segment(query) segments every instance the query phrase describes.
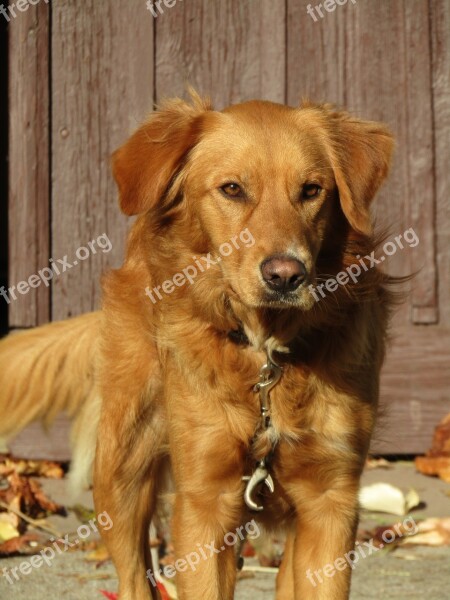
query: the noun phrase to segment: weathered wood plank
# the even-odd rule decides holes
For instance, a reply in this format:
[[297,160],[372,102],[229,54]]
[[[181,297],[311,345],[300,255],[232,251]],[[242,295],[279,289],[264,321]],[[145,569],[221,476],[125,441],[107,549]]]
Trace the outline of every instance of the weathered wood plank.
[[[387,123],[395,136],[396,146],[390,176],[376,198],[373,207],[373,212],[380,229],[387,229],[394,238],[413,225],[410,221],[409,199],[408,144],[409,132],[408,115],[405,109],[407,72],[405,55],[408,42],[405,30],[405,17],[403,0],[394,3],[384,2],[366,2],[355,5],[356,10],[348,12],[346,42],[346,103],[349,110],[358,116]],[[403,275],[411,273],[416,269],[418,263],[414,259],[420,258],[420,252],[405,249],[398,252],[387,261],[386,270],[393,275]],[[395,323],[402,326],[410,323],[410,296],[407,301],[395,314]]]
[[[153,104],[153,19],[141,0],[131,0],[118,6],[113,0],[98,2],[86,0],[81,11],[79,4],[73,0],[63,0],[53,5],[52,46],[52,137],[52,255],[55,260],[67,255],[70,263],[79,262],[71,270],[54,279],[52,293],[52,315],[55,320],[91,310],[99,306],[100,290],[100,275],[110,266],[121,264],[128,223],[120,214],[117,202],[117,191],[110,172],[110,155],[144,117]],[[75,259],[75,251],[106,233],[113,246],[110,252],[98,251],[82,261]]]
[[186,96],[186,86],[189,82],[199,91],[211,97],[216,108],[222,108],[226,105],[254,98],[260,98],[281,102],[285,102],[285,0],[261,0],[257,2],[236,2],[232,0],[193,0],[179,3],[156,18],[156,95],[159,102],[163,97]]
[[[450,171],[449,166],[450,146],[450,3],[446,0],[430,0],[432,55],[432,77],[434,128],[434,148],[436,204],[437,211],[436,220],[437,233],[436,237],[437,257],[437,263],[439,271],[439,319],[441,324],[450,327],[450,206],[449,198],[450,190]],[[450,356],[446,367],[450,370]]]
[[[4,134],[0,136],[0,196],[3,200],[0,204],[0,286],[5,286],[7,282],[8,264],[8,193],[8,141],[7,136],[9,115],[8,110],[8,36],[7,21],[3,19],[0,22],[0,130]],[[3,297],[0,301],[0,337],[8,330],[8,306]]]
[[[345,104],[346,98],[346,91],[345,70],[346,64],[345,39],[346,22],[349,12],[356,10],[354,5],[339,7],[332,13],[324,13],[322,18],[314,9],[310,15],[307,11],[308,3],[295,0],[288,0],[287,37],[287,99],[289,104],[296,106],[303,97],[316,102],[330,102],[339,105]],[[318,3],[312,2],[313,7]]]
[[67,418],[63,416],[59,416],[49,431],[45,431],[40,423],[34,423],[21,432],[17,437],[8,444],[8,449],[14,456],[27,459],[66,461],[71,460],[70,429],[70,424]]
[[372,446],[373,451],[380,454],[423,453],[429,448],[435,426],[450,411],[450,372],[449,363],[450,341],[450,327],[430,326],[407,326],[394,332],[393,342],[389,350],[383,373],[381,389],[381,415]]
[[[9,286],[15,286],[48,265],[49,251],[49,66],[49,5],[42,2],[11,19],[9,30],[9,100],[10,106],[9,129],[10,134],[9,153]],[[47,322],[49,318],[49,288],[42,284],[22,295],[16,291],[17,301],[10,297],[9,316],[10,327],[28,327]]]
[[414,268],[420,270],[414,280],[411,296],[412,314],[412,322],[419,324],[437,323],[438,319],[436,255],[436,203],[434,179],[433,119],[432,110],[432,85],[430,29],[428,0],[405,1],[406,67],[407,74],[406,107],[408,118],[408,146],[407,150],[408,168],[408,220],[420,238],[420,259]]

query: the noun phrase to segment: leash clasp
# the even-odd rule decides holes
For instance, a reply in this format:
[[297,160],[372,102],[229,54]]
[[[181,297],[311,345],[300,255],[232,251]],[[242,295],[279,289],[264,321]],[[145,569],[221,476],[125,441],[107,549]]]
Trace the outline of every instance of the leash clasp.
[[251,510],[259,512],[263,510],[263,505],[259,505],[252,497],[254,492],[259,489],[262,484],[266,485],[272,494],[274,491],[274,482],[265,464],[265,460],[262,459],[251,476],[247,476],[243,477],[243,481],[248,481],[244,495],[244,500],[246,504]]
[[272,361],[269,356],[267,363],[263,365],[260,371],[260,380],[254,387],[254,392],[259,392],[260,396],[262,423],[264,429],[269,428],[270,422],[269,415],[270,411],[269,394],[272,388],[276,386],[280,379],[282,374],[282,368]]
[[[282,373],[282,368],[274,362],[269,353],[267,361],[260,370],[260,380],[254,387],[254,391],[259,393],[260,398],[262,429],[266,430],[270,428],[270,391],[280,380]],[[263,510],[264,507],[256,502],[252,497],[255,492],[260,490],[261,486],[265,485],[272,494],[274,491],[274,483],[266,464],[266,457],[259,461],[252,475],[243,477],[247,484],[244,495],[244,500],[246,504],[251,510],[259,512]]]

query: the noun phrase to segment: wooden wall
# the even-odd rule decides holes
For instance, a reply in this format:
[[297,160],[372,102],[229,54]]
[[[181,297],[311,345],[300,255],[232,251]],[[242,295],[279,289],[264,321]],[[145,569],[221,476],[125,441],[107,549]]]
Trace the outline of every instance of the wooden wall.
[[118,212],[115,188],[109,170],[109,156],[153,105],[164,97],[184,94],[187,82],[212,97],[217,108],[254,97],[295,104],[303,97],[338,103],[361,117],[388,122],[396,136],[397,148],[392,174],[377,200],[375,212],[381,225],[388,225],[395,236],[413,227],[420,239],[419,246],[397,252],[387,264],[390,271],[397,275],[418,271],[405,304],[399,309],[394,322],[392,345],[384,371],[381,396],[386,409],[373,446],[375,452],[414,453],[427,449],[435,423],[450,410],[450,175],[448,166],[450,131],[450,0],[351,0],[315,21],[307,13],[307,0],[180,0],[155,19],[141,0],[124,2],[57,0],[50,7],[42,2],[17,18],[10,26],[10,282],[19,282],[47,264],[48,257],[61,258],[105,232],[114,244],[110,254],[97,254],[55,280],[49,288],[43,287],[10,304],[10,326],[18,329],[92,310],[99,305],[99,274],[108,266],[120,264],[128,222]]
[[[6,19],[0,22],[0,132],[4,133],[0,137],[0,244],[0,286],[6,286],[7,282],[8,260],[8,225],[7,214],[8,182],[8,138],[7,134],[8,128],[8,45],[7,24]],[[0,336],[6,333],[8,329],[8,307],[5,301],[0,304]]]

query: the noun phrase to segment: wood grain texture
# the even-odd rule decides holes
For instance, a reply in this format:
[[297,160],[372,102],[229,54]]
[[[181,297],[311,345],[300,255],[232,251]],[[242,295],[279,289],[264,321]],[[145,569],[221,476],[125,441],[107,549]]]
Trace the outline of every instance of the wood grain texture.
[[419,270],[415,278],[411,296],[412,314],[413,323],[421,324],[436,323],[438,319],[436,258],[436,203],[434,179],[434,156],[433,137],[431,48],[430,33],[429,8],[428,0],[406,1],[404,17],[406,41],[406,62],[407,82],[405,98],[405,107],[408,118],[408,144],[407,149],[409,222],[420,238],[420,257],[414,269]]
[[[406,49],[409,43],[405,29],[405,9],[403,0],[395,2],[364,2],[354,6],[356,10],[348,12],[346,42],[346,104],[349,111],[363,118],[387,123],[395,138],[396,145],[390,175],[376,197],[372,209],[379,229],[388,232],[388,239],[392,240],[411,226],[410,213],[408,145],[409,127],[406,105],[407,99],[405,90],[408,78],[406,63]],[[421,256],[420,245],[415,248],[407,248],[398,251],[386,261],[385,268],[391,275],[407,275],[414,271]],[[395,314],[395,326],[407,326],[411,321],[410,295],[407,301]],[[430,95],[429,88],[424,94]]]
[[188,83],[204,94],[211,97],[216,108],[221,109],[226,105],[254,98],[260,98],[280,102],[285,102],[285,0],[268,0],[237,2],[233,0],[189,0],[177,4],[156,19],[156,95],[159,102],[163,97],[185,96]]
[[[9,286],[15,286],[48,265],[49,247],[49,71],[49,6],[42,2],[17,15],[9,24],[9,67],[10,71],[9,90],[10,115],[9,120],[10,135],[9,156]],[[49,288],[42,285],[23,295],[17,294],[17,300],[12,300],[9,309],[9,327],[30,327],[49,321]]]
[[52,428],[48,432],[38,423],[34,423],[21,432],[15,439],[8,443],[8,449],[14,456],[26,459],[45,460],[67,461],[71,460],[70,430],[70,421],[65,417],[61,415],[56,419]]
[[383,370],[381,390],[381,416],[372,445],[372,450],[379,454],[424,453],[430,446],[435,426],[450,411],[450,371],[449,364],[450,342],[450,327],[438,327],[432,326],[416,326],[413,331],[408,327],[397,329],[393,334],[393,340]]
[[[358,10],[350,13],[347,35],[347,103],[350,110],[389,124],[396,138],[397,145],[392,174],[376,200],[375,213],[380,223],[388,227],[395,236],[413,227],[421,240],[418,246],[398,251],[387,263],[387,270],[396,276],[420,271],[410,284],[410,292],[404,305],[395,315],[393,326],[393,344],[387,356],[382,378],[381,399],[386,415],[373,446],[378,452],[401,453],[423,452],[429,445],[434,427],[441,417],[448,411],[450,387],[450,339],[444,324],[433,326],[438,320],[438,306],[436,292],[436,264],[435,245],[440,225],[434,221],[435,189],[433,178],[433,140],[431,66],[428,9],[427,0],[409,0],[404,2],[360,4]],[[450,290],[447,289],[445,303],[449,301]]]
[[[437,262],[439,277],[439,316],[441,324],[450,327],[450,173],[450,58],[450,2],[446,0],[430,0],[432,55],[432,87],[433,95],[435,178],[436,201],[436,219],[435,224],[436,230]],[[450,370],[450,356],[446,367]],[[450,405],[450,389],[448,400]]]
[[325,13],[322,19],[316,12],[312,18],[307,11],[307,4],[314,6],[319,3],[294,0],[288,0],[287,39],[287,103],[296,106],[303,97],[316,102],[330,102],[339,105],[344,105],[346,101],[346,59],[347,55],[345,46],[346,24],[349,13],[357,9],[355,5],[339,7],[332,13]]
[[110,172],[110,155],[142,120],[153,104],[153,19],[141,0],[131,0],[118,6],[113,0],[98,2],[87,0],[80,11],[80,4],[72,0],[63,0],[53,5],[52,50],[52,136],[53,140],[52,181],[52,257],[57,260],[67,255],[69,262],[73,265],[76,250],[106,232],[114,248],[108,253],[98,252],[55,279],[52,291],[52,319],[61,319],[97,308],[100,302],[100,276],[107,268],[121,264],[128,223],[119,211],[116,188]]

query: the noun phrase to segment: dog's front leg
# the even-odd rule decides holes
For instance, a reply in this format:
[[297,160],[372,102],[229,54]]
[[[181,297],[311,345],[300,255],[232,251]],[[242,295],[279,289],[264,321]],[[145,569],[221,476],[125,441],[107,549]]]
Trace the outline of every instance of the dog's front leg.
[[[94,498],[97,513],[108,513],[112,525],[108,529],[102,528],[101,532],[119,575],[119,600],[147,600],[159,598],[151,560],[149,544],[149,526],[155,506],[159,474],[158,451],[163,429],[157,418],[146,417],[144,409],[135,414],[129,408],[131,401],[121,411],[116,397],[116,404],[104,409],[99,428],[94,479]],[[136,414],[142,418],[137,419]]]
[[224,415],[211,410],[211,406],[203,408],[196,407],[195,400],[184,400],[180,410],[175,410],[170,416],[171,427],[170,444],[176,491],[173,524],[173,531],[176,559],[174,566],[177,573],[177,586],[180,600],[231,600],[234,596],[236,573],[236,545],[239,539],[243,503],[241,478],[243,466],[242,448],[227,429]]
[[[322,489],[316,480],[304,478],[292,494],[297,501],[295,502],[297,515],[291,534],[291,542],[287,547],[286,566],[293,570],[289,573],[285,573],[285,578],[293,583],[292,600],[348,600],[349,596],[351,575],[353,566],[352,559],[356,562],[357,555],[354,551],[355,538],[358,519],[358,476],[344,484],[342,482],[349,474],[342,473],[342,481],[338,478]],[[279,594],[287,588],[280,580],[278,586],[280,592],[277,596],[277,600],[288,600]]]

